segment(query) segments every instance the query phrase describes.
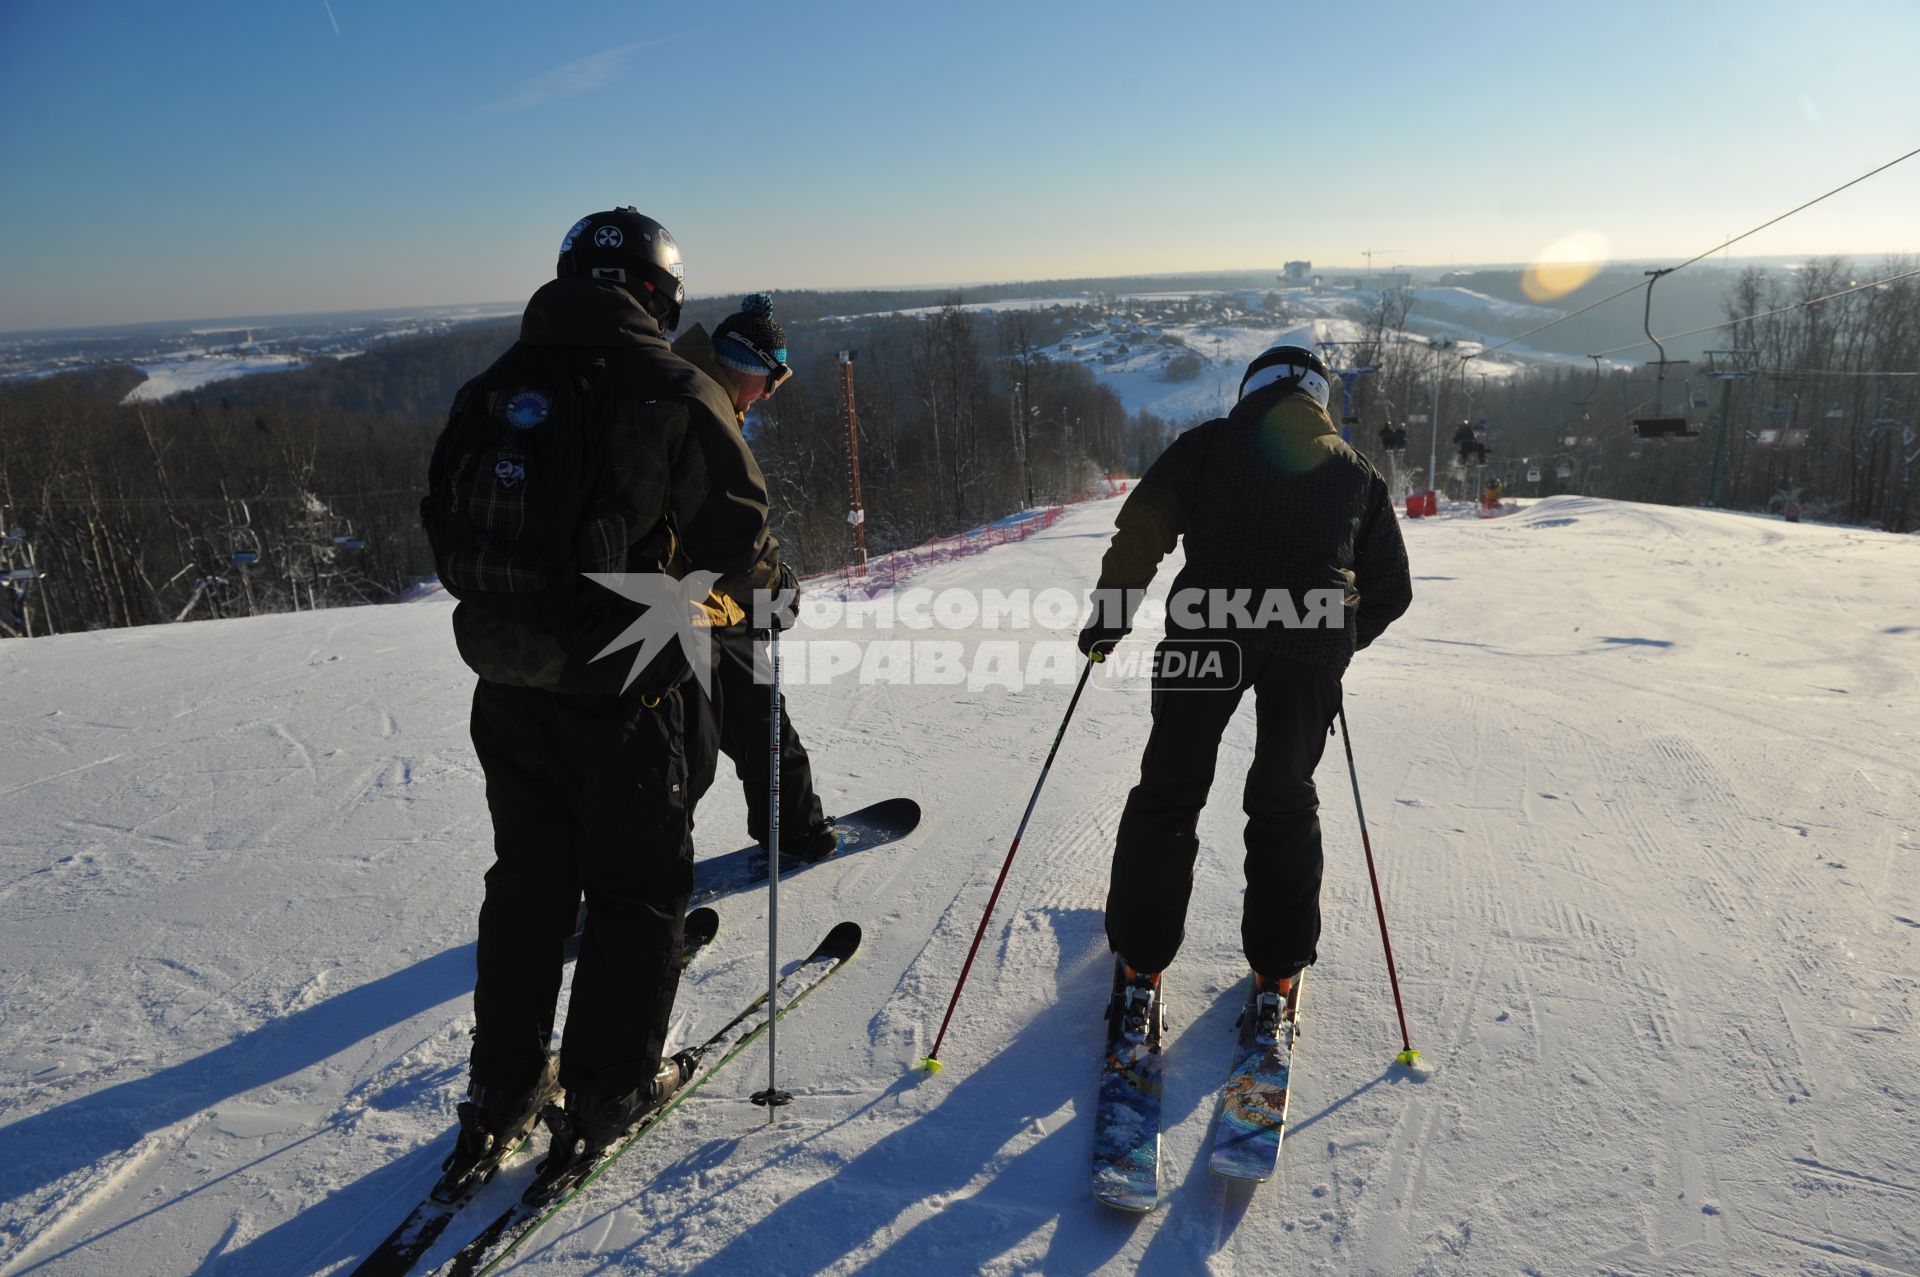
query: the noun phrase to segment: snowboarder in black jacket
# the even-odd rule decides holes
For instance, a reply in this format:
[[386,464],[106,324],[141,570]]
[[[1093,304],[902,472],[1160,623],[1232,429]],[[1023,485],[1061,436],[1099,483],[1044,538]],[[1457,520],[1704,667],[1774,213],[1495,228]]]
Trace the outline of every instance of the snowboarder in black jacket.
[[[769,802],[771,774],[769,743],[771,705],[764,654],[765,620],[782,629],[797,605],[797,582],[790,567],[783,563],[756,584],[776,606],[766,618],[755,617],[713,632],[713,672],[703,707],[710,713],[707,729],[732,763],[745,795],[749,836],[764,846],[770,838]],[[772,296],[760,292],[743,298],[740,310],[722,320],[711,336],[697,323],[673,343],[674,352],[707,374],[729,398],[744,438],[746,410],[775,391],[791,377],[784,330],[773,317]],[[837,849],[837,837],[814,788],[810,759],[781,695],[780,816],[782,858],[822,859]],[[703,798],[709,777],[701,777],[694,793]]]
[[[1166,637],[1156,653],[1152,730],[1119,826],[1106,912],[1106,932],[1117,955],[1116,1004],[1127,986],[1152,992],[1180,946],[1198,848],[1197,821],[1213,779],[1221,735],[1247,687],[1256,697],[1256,743],[1244,790],[1246,856],[1242,940],[1257,986],[1282,993],[1317,953],[1322,852],[1313,774],[1341,702],[1341,676],[1355,652],[1373,642],[1411,603],[1409,568],[1385,481],[1369,462],[1341,439],[1326,411],[1330,377],[1320,357],[1302,347],[1281,344],[1250,363],[1231,413],[1182,433],[1149,469],[1124,504],[1101,568],[1094,616],[1079,637],[1081,652],[1100,660],[1129,632],[1135,609],[1164,556],[1184,542],[1186,560],[1170,591]],[[1218,677],[1169,677],[1169,655],[1238,649]]]

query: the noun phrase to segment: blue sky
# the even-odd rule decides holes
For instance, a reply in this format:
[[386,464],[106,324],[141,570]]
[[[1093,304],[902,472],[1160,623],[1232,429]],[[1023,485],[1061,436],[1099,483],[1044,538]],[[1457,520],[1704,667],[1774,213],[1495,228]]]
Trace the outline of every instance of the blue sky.
[[[1599,235],[1615,259],[1687,256],[1918,146],[1920,5],[1908,0],[1834,0],[1830,3],[1399,4],[865,3],[666,5],[590,0],[247,0],[0,0],[0,329],[517,299],[548,277],[561,234],[582,213],[626,202],[665,222],[685,247],[691,291],[964,282],[1315,263],[1435,264],[1527,260],[1569,234]],[[1740,246],[1752,255],[1920,251],[1920,157]]]

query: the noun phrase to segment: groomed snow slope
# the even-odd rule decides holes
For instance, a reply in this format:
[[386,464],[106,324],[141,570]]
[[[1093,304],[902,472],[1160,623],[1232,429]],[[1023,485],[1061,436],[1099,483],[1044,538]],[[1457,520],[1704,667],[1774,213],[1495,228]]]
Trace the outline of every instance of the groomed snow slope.
[[[1409,524],[1415,609],[1348,676],[1349,710],[1415,1040],[1434,1070],[1416,1082],[1388,1068],[1398,1042],[1339,745],[1321,769],[1329,858],[1322,960],[1310,980],[1282,1179],[1252,1192],[1213,1180],[1197,1163],[1240,995],[1237,782],[1252,736],[1247,710],[1228,733],[1184,950],[1171,972],[1164,1205],[1140,1220],[1107,1212],[1087,1197],[1088,1128],[1108,966],[1100,923],[1105,860],[1147,725],[1145,697],[1088,692],[1034,818],[936,1076],[914,1074],[1067,698],[1067,688],[797,686],[790,697],[832,810],[903,792],[928,811],[911,843],[810,870],[782,892],[783,951],[792,960],[843,916],[867,926],[867,947],[782,1033],[781,1080],[800,1095],[774,1126],[743,1097],[764,1084],[764,1055],[749,1055],[645,1141],[515,1271],[758,1273],[1913,1273],[1920,1270],[1914,1002],[1920,954],[1916,677],[1920,675],[1920,538],[1558,497],[1501,520]],[[0,1273],[259,1274],[345,1271],[432,1182],[462,1086],[475,914],[489,852],[481,779],[464,735],[469,679],[453,654],[444,599],[415,604],[0,643],[6,763],[0,795]],[[1046,534],[926,573],[925,587],[1089,586],[1117,504],[1077,508]],[[703,1033],[764,979],[764,898],[725,900],[721,941],[682,993],[683,1033]],[[744,842],[740,793],[729,775],[702,807],[702,854]]]

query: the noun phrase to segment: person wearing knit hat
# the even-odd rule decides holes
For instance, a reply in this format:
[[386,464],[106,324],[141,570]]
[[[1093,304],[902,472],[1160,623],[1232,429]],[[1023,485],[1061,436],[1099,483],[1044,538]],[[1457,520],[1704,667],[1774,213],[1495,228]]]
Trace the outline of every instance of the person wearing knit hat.
[[[732,760],[746,798],[748,834],[764,846],[769,836],[770,765],[768,748],[771,707],[767,687],[756,678],[756,636],[748,623],[712,630],[713,676],[703,702],[703,735]],[[740,309],[719,322],[711,338],[698,323],[673,343],[673,352],[704,372],[730,396],[742,425],[746,410],[789,378],[785,332],[773,317],[772,296],[758,292],[743,299]],[[838,837],[814,789],[810,761],[782,697],[780,771],[782,854],[811,859],[823,858],[838,849]],[[769,536],[769,553],[756,568],[755,586],[780,596],[797,587],[791,567],[778,558],[778,542]],[[712,769],[702,766],[693,779],[693,800],[698,802],[715,777]]]
[[714,339],[716,357],[722,365],[740,373],[785,379],[786,341],[784,330],[773,318],[773,299],[769,293],[756,293],[743,298],[739,311],[725,318],[716,329]]
[[790,377],[784,329],[773,319],[773,299],[769,293],[755,293],[743,298],[740,309],[721,321],[710,338],[698,324],[675,343],[675,352],[710,374],[732,397],[737,413],[743,414],[757,400],[770,396]]

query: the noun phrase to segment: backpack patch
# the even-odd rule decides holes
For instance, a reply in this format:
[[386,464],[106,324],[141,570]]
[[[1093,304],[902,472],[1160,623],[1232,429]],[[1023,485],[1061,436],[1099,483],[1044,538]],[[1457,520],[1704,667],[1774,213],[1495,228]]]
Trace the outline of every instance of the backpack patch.
[[506,400],[503,415],[507,425],[515,430],[530,430],[544,423],[551,414],[552,402],[547,395],[536,389],[524,389]]
[[591,527],[603,521],[595,507],[601,484],[607,366],[603,359],[586,360],[580,352],[516,346],[461,392],[437,443],[421,512],[443,586],[457,598],[550,633],[564,628],[573,616],[584,585],[579,572],[602,567],[584,562],[579,546]]

